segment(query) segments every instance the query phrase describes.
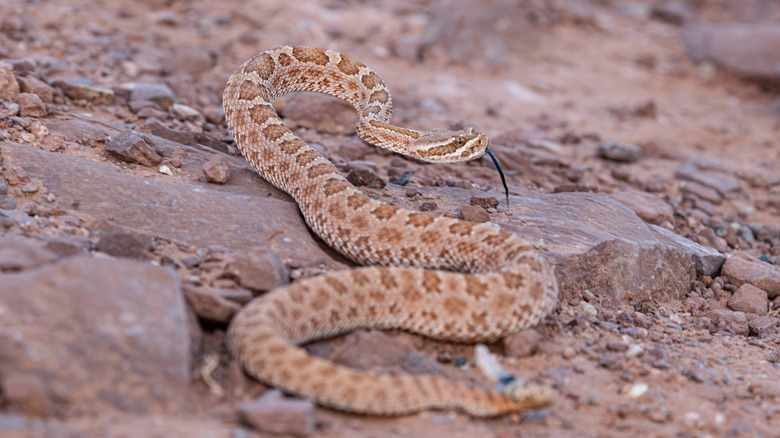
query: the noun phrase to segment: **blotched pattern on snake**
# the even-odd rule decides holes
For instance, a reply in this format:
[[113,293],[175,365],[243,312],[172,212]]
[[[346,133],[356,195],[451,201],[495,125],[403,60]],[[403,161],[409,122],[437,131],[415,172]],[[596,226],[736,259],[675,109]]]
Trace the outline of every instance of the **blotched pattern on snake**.
[[294,197],[309,227],[329,245],[357,263],[368,267],[328,273],[278,289],[252,300],[231,322],[228,345],[249,373],[261,381],[337,409],[368,414],[397,415],[432,408],[458,408],[473,416],[489,416],[543,406],[552,400],[552,390],[537,385],[520,385],[511,398],[495,390],[475,388],[434,375],[375,375],[364,373],[307,355],[298,345],[360,328],[403,329],[437,339],[462,342],[491,341],[536,324],[555,306],[558,291],[551,264],[527,242],[496,227],[398,208],[370,198],[352,186],[330,162],[294,135],[283,123],[271,105],[276,98],[291,91],[317,91],[344,99],[356,108],[360,117],[355,130],[368,143],[429,162],[465,161],[483,156],[489,140],[472,129],[417,131],[390,125],[391,97],[383,81],[367,67],[337,52],[309,47],[284,47],[264,52],[245,62],[229,79],[223,98],[226,120],[240,150],[262,177]]

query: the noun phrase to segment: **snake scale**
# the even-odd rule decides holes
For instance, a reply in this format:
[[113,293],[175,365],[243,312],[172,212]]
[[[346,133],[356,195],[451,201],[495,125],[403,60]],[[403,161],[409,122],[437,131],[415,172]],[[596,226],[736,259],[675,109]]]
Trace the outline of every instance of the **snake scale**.
[[254,299],[235,316],[229,328],[228,345],[248,373],[258,380],[329,407],[352,412],[379,415],[401,415],[427,409],[459,409],[473,416],[484,417],[545,406],[552,401],[552,389],[524,382],[505,392],[473,387],[435,375],[372,375],[308,355],[299,345],[361,328],[402,329],[440,340],[463,342],[493,341],[538,323],[555,306],[558,290],[551,264],[527,242],[496,227],[399,208],[370,198],[352,186],[328,160],[301,141],[284,124],[272,106],[273,100],[291,91],[317,91],[348,101],[358,111],[357,133],[373,145],[428,162],[467,161],[484,155],[489,139],[473,129],[418,131],[390,125],[391,97],[385,83],[366,66],[338,52],[316,48],[287,46],[261,53],[245,62],[229,79],[223,97],[226,120],[239,149],[261,176],[294,198],[308,226],[331,247],[364,267],[328,273],[288,285]]

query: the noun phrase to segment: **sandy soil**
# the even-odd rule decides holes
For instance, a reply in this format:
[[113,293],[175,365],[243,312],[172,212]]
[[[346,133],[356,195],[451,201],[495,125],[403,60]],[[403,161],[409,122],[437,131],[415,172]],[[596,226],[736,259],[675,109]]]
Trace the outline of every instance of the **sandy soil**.
[[[518,27],[502,68],[481,68],[447,60],[448,40],[435,41],[418,59],[402,55],[401,35],[422,36],[432,17],[433,1],[373,2],[368,1],[226,2],[148,0],[139,2],[58,0],[43,2],[9,1],[0,5],[1,58],[34,58],[49,79],[80,77],[114,90],[135,82],[166,83],[181,102],[206,116],[205,123],[164,117],[166,127],[199,132],[219,141],[229,134],[220,114],[222,88],[229,74],[244,60],[262,50],[290,43],[339,49],[373,68],[391,88],[398,125],[420,128],[462,124],[475,126],[507,150],[521,143],[521,166],[507,166],[512,193],[551,193],[566,183],[607,195],[631,189],[652,194],[675,208],[674,216],[660,225],[693,239],[705,228],[753,223],[775,228],[764,240],[723,242],[727,253],[740,252],[780,262],[780,185],[751,184],[755,172],[770,176],[780,173],[779,120],[777,112],[767,111],[777,95],[712,64],[691,61],[680,40],[681,27],[646,14],[651,2],[527,2],[522,16],[536,19],[512,23]],[[523,437],[542,436],[776,436],[780,427],[780,341],[775,327],[758,335],[737,335],[705,314],[707,309],[726,309],[736,287],[731,278],[721,278],[722,291],[712,291],[712,278],[700,278],[676,300],[636,294],[630,299],[581,295],[564,297],[558,310],[535,330],[539,335],[534,353],[501,358],[506,368],[558,389],[560,396],[551,409],[481,421],[457,413],[427,412],[400,418],[363,417],[317,408],[314,436],[346,437],[379,436]],[[219,396],[199,377],[204,356],[219,355],[218,385],[229,386],[229,370],[236,366],[223,347],[225,325],[201,322],[203,345],[195,354],[188,413],[142,415],[108,411],[102,416],[55,416],[41,421],[69,436],[266,436],[237,421],[234,397]],[[690,157],[705,158],[726,165],[743,189],[704,212],[685,197],[677,170]],[[116,126],[143,122],[123,101],[103,106],[60,95],[48,106],[50,118],[79,112]],[[486,164],[439,168],[412,163],[416,177],[468,180],[502,200],[498,178]],[[479,379],[454,367],[454,358],[471,356],[470,348],[442,345],[401,333],[389,337],[437,359],[450,375]],[[618,163],[596,157],[602,140],[642,146],[643,157],[634,163]],[[704,2],[698,3],[694,19],[701,22],[742,20],[733,9]],[[105,160],[102,147],[81,148],[66,144],[59,153],[97,162]],[[317,139],[334,155],[345,136],[303,131],[304,139]],[[392,168],[393,156],[371,151],[365,159]],[[767,317],[778,319],[779,298],[769,298]],[[145,176],[149,169],[123,163],[120,171]],[[589,316],[581,309],[582,298],[596,306],[597,316]],[[156,261],[167,251],[181,255],[181,246],[155,250]],[[405,202],[402,190],[391,191],[386,199]],[[263,390],[240,379],[248,387],[245,399]],[[706,309],[692,310],[698,297],[706,297]],[[351,341],[349,336],[332,342],[338,350]],[[182,184],[193,183],[190,176],[176,174]],[[31,146],[51,150],[45,140]]]

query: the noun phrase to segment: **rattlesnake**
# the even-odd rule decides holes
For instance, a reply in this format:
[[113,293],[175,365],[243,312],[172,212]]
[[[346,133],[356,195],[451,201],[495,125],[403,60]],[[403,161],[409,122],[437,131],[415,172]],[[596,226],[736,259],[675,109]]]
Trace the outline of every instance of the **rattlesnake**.
[[437,339],[462,342],[492,341],[533,325],[551,311],[557,299],[557,284],[547,259],[518,237],[495,227],[398,208],[373,199],[354,188],[330,162],[299,139],[283,123],[271,105],[276,98],[291,91],[318,91],[344,99],[356,108],[360,117],[355,130],[367,142],[418,159],[433,162],[465,161],[483,156],[489,140],[471,128],[459,131],[434,130],[422,132],[389,125],[392,99],[383,81],[367,67],[334,51],[307,47],[284,47],[260,53],[243,64],[229,79],[223,97],[226,120],[240,150],[261,176],[294,198],[310,228],[329,245],[360,265],[378,265],[328,273],[283,287],[254,299],[236,315],[229,329],[229,346],[248,372],[261,381],[337,409],[367,414],[398,415],[431,408],[458,408],[473,416],[487,416],[543,406],[552,400],[552,389],[528,384],[515,385],[512,399],[497,391],[475,388],[432,375],[371,375],[307,355],[298,345],[360,328],[403,329]]

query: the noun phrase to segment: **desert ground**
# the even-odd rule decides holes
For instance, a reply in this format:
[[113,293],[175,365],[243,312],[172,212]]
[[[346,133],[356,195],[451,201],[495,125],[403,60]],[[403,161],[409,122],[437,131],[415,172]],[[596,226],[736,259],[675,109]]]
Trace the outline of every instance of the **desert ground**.
[[[7,0],[0,3],[0,435],[10,437],[248,437],[263,436],[362,437],[767,437],[780,435],[780,102],[780,6],[768,0],[677,1],[427,0],[223,1]],[[493,163],[486,158],[464,163],[430,164],[375,148],[355,135],[356,112],[348,103],[319,94],[292,92],[273,104],[293,133],[329,160],[367,196],[398,207],[497,226],[528,241],[554,265],[560,293],[556,307],[539,324],[488,346],[505,370],[556,392],[555,402],[545,408],[480,420],[458,411],[427,410],[394,418],[340,412],[265,386],[247,375],[225,345],[228,323],[251,300],[292,282],[358,266],[320,240],[307,226],[292,198],[259,176],[240,153],[226,123],[221,97],[229,75],[256,53],[286,45],[312,46],[339,51],[371,67],[390,88],[396,125],[416,130],[473,128],[488,135],[508,181],[509,200]],[[304,346],[310,354],[369,373],[432,374],[488,389],[492,385],[475,365],[474,346],[437,341],[402,331],[361,330]]]

